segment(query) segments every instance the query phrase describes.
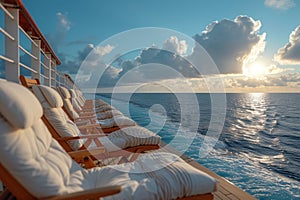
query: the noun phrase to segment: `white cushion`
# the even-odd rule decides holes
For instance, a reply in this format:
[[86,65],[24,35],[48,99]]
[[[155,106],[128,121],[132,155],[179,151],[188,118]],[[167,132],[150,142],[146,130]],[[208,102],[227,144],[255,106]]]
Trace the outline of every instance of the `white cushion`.
[[10,82],[6,81],[1,81],[0,84],[1,93],[0,94],[0,112],[5,114],[6,119],[14,126],[18,128],[25,128],[29,127],[33,124],[35,120],[39,119],[43,113],[42,109],[38,101],[30,91],[22,86],[15,83]]
[[[87,184],[85,184],[84,179],[85,170],[81,169],[66,153],[58,143],[54,140],[46,127],[40,118],[42,115],[42,109],[40,104],[34,95],[26,88],[18,84],[7,82],[0,82],[1,105],[6,105],[7,109],[0,109],[0,162],[29,192],[37,197],[43,197],[83,190],[87,188]],[[12,114],[18,110],[19,115],[23,116],[25,122],[30,121],[30,126],[27,125],[22,127],[17,123],[10,120]],[[19,120],[16,115],[14,120]]]
[[69,91],[71,95],[72,104],[75,110],[75,111],[79,113],[82,109],[81,106],[82,106],[78,99],[76,92],[75,93],[74,89],[69,89]]
[[119,130],[112,132],[104,139],[102,139],[106,137],[99,138],[105,147],[109,152],[137,146],[144,145],[159,145],[161,140],[160,136],[157,135],[151,131],[145,128],[138,126],[130,126],[128,127],[124,127]]
[[110,128],[116,126],[132,126],[136,125],[135,121],[134,121],[131,119],[122,115],[118,115],[112,118],[102,120],[98,120],[97,123],[103,128]]
[[100,113],[98,112],[103,112],[108,111],[114,109],[112,106],[108,105],[104,105],[100,107],[96,107],[95,110],[95,112]]
[[77,98],[77,96],[74,90],[73,89],[69,89],[70,95],[71,93],[71,98]]
[[80,103],[81,108],[83,106],[85,102],[83,98],[82,97],[82,92],[81,94],[80,90],[75,89],[74,92],[75,90],[77,98],[79,105]]
[[51,106],[53,108],[58,108],[63,106],[63,102],[61,97],[58,92],[51,88],[43,85],[33,85],[33,89],[35,87],[39,87],[39,88],[42,92],[48,102]]
[[71,98],[70,94],[68,90],[68,89],[65,88],[60,86],[60,87],[57,88],[58,93],[60,94],[62,99],[63,99],[63,103],[65,110],[72,119],[73,120],[77,119],[78,117],[79,119],[79,115],[78,113],[74,108],[73,106],[70,98]]
[[79,117],[79,115],[75,110],[70,100],[71,99],[63,99],[64,107],[69,116],[70,116],[74,119],[80,118]]
[[80,105],[76,99],[77,98],[71,98],[73,108],[74,108],[77,113],[79,113],[82,109]]
[[[74,123],[75,122],[71,121],[61,107],[53,108],[46,99],[42,92],[41,91],[41,87],[32,87],[33,91],[35,95],[36,95],[42,106],[44,111],[44,115],[51,125],[55,130],[61,137],[74,137],[79,136],[80,131]],[[72,141],[68,141],[68,143],[73,150],[78,150],[83,144],[84,143],[80,140],[70,140]],[[51,91],[52,92],[50,89],[46,89],[48,90],[44,90],[44,93]],[[43,88],[47,87],[50,88],[47,86],[43,86]]]
[[180,158],[173,154],[161,152],[162,153],[149,153],[140,155],[138,159],[134,162],[111,166],[107,166],[100,169],[96,168],[90,170],[91,174],[95,180],[97,188],[109,185],[121,185],[122,189],[121,193],[102,199],[116,200],[121,199],[147,199],[151,200],[156,199],[175,199],[186,196],[190,196],[198,194],[204,194],[213,192],[215,188],[216,180],[186,163]]
[[71,96],[68,89],[64,87],[60,86],[58,88],[60,92],[63,96],[63,98],[67,98],[67,99],[71,98]]

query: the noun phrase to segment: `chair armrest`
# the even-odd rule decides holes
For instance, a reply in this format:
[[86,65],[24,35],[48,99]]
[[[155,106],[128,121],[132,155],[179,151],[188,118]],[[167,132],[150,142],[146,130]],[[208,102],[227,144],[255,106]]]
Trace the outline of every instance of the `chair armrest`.
[[107,153],[107,150],[103,147],[97,147],[97,148],[86,150],[88,149],[73,151],[67,152],[73,159],[80,158],[93,155],[97,155],[105,153]]
[[77,192],[63,195],[49,197],[43,198],[40,199],[47,200],[59,200],[70,199],[74,200],[91,199],[98,199],[101,197],[103,197],[116,194],[120,192],[121,190],[121,186],[107,186],[109,187],[96,188],[94,189]]
[[94,115],[95,114],[95,110],[92,108],[86,108],[82,110],[81,110],[80,114],[87,115]]
[[96,117],[96,115],[91,115],[81,116],[80,114],[79,118],[76,118],[76,120],[82,120],[91,119],[95,119]]
[[88,116],[95,116],[95,112],[94,111],[88,112],[87,112],[83,110],[83,112],[82,110],[79,114],[81,118],[82,115],[83,117]]
[[[84,125],[79,125],[78,128],[97,128],[102,127],[98,124],[88,124]],[[76,123],[76,125],[77,125],[77,124]]]
[[88,135],[77,136],[71,137],[65,137],[57,138],[57,140],[67,141],[71,140],[86,139],[93,139],[106,136],[105,134],[92,134]]

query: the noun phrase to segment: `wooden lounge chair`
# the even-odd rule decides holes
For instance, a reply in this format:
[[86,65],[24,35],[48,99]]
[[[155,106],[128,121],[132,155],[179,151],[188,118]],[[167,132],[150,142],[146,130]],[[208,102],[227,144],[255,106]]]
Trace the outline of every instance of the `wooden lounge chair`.
[[[106,133],[110,133],[111,132],[129,126],[133,126],[137,124],[134,121],[125,116],[119,111],[114,108],[108,104],[103,104],[103,107],[93,108],[87,110],[81,107],[76,99],[77,99],[75,91],[59,86],[57,89],[61,95],[63,99],[64,103],[64,107],[66,112],[72,121],[73,120],[77,124],[99,124],[102,131]],[[99,117],[103,120],[98,120]]]
[[[122,199],[126,198],[139,199],[142,195],[150,199],[212,199],[212,193],[216,186],[216,180],[204,173],[194,168],[175,155],[168,153],[162,153],[142,154],[135,162],[118,165],[91,169],[87,170],[80,167],[57,142],[51,135],[49,131],[41,119],[42,113],[42,108],[39,102],[30,91],[15,83],[7,82],[0,82],[0,174],[0,178],[10,192],[19,199],[96,199],[102,196],[111,195],[112,199]],[[116,186],[116,182],[122,187]],[[149,170],[150,167],[155,170]]]
[[160,137],[145,128],[138,126],[127,127],[111,133],[109,135],[101,134],[101,132],[96,132],[99,134],[93,134],[87,135],[82,133],[72,121],[70,120],[62,109],[62,100],[58,93],[53,89],[49,87],[41,85],[36,85],[32,87],[33,92],[41,103],[44,111],[44,116],[46,123],[54,136],[55,137],[59,136],[58,141],[64,146],[67,151],[70,150],[65,146],[66,142],[72,150],[85,149],[94,148],[98,146],[105,147],[107,151],[106,152],[96,156],[97,160],[101,160],[107,157],[126,156],[130,154],[135,153],[136,156],[134,156],[129,160],[135,159],[138,154],[147,150],[159,149]]
[[[30,171],[39,165],[34,164],[31,159],[35,157],[40,153],[42,158],[44,153],[51,153],[46,151],[36,151],[35,147],[36,148],[44,146],[45,142],[40,140],[43,136],[44,133],[37,132],[33,136],[32,131],[38,129],[45,132],[46,136],[50,134],[38,118],[42,116],[42,111],[38,101],[33,95],[24,90],[14,83],[7,82],[4,84],[0,85],[0,111],[0,137],[2,142],[2,146],[0,152],[0,178],[6,188],[1,194],[0,199],[14,199],[15,196],[18,199],[37,199],[41,198],[37,191],[32,191],[34,188],[25,183],[38,178],[33,174],[22,176],[22,172]],[[44,199],[98,199],[102,197],[118,193],[122,190],[120,186],[107,186],[109,187],[93,188],[85,190],[80,190],[63,194],[56,193],[58,194],[45,193]],[[84,151],[69,152],[74,157],[85,155],[91,155],[92,152]],[[28,162],[19,155],[23,153],[25,157],[28,152],[32,153],[35,151],[35,155],[28,155]],[[24,98],[29,107],[30,108],[22,107]],[[31,145],[24,145],[29,141],[33,142],[36,141],[36,143],[27,143]],[[39,190],[38,184],[34,190]],[[62,147],[55,145],[58,149]],[[47,142],[53,142],[51,139]],[[67,157],[67,153],[63,153]],[[48,182],[45,178],[44,182]],[[13,103],[8,105],[8,102]]]
[[[52,96],[52,105],[55,97],[57,98],[56,105],[61,99],[57,92],[46,86],[42,86],[35,84],[33,84],[35,88],[34,93],[42,104],[44,111],[43,121],[46,124],[52,135],[63,147],[67,152],[81,149],[94,148],[97,146],[103,147],[103,142],[106,147],[108,147],[107,151],[101,153],[93,156],[93,158],[89,157],[73,158],[78,162],[83,164],[87,168],[91,168],[97,166],[93,160],[97,160],[98,164],[102,160],[106,158],[118,157],[122,157],[121,162],[134,161],[140,153],[151,150],[159,149],[160,138],[153,133],[141,127],[134,127],[129,136],[120,130],[117,132],[113,132],[107,137],[112,138],[108,141],[100,131],[93,126],[88,127],[89,133],[94,133],[91,135],[82,135],[75,124],[69,120],[65,112],[61,109],[61,105],[59,105],[52,107],[45,96]],[[142,132],[143,138],[137,140],[130,135],[136,134],[136,132]],[[111,143],[110,140],[118,143],[128,145],[120,148]],[[23,82],[35,82],[27,78],[22,77]],[[121,129],[125,131],[130,131],[130,127],[126,129]],[[119,143],[120,139],[123,143]],[[89,129],[94,128],[92,131]],[[126,159],[130,156],[129,160]],[[40,92],[42,88],[43,92]]]
[[89,109],[97,107],[102,105],[103,103],[103,101],[99,99],[95,100],[91,99],[86,99],[82,93],[80,89],[74,82],[71,77],[67,74],[65,74],[65,76],[70,83],[72,83],[72,87],[76,93],[78,97],[78,99],[82,102],[81,105],[84,108],[89,108]]
[[[64,105],[63,104],[63,109],[71,120],[75,122],[78,126],[81,126],[89,124],[95,124],[94,128],[98,128],[101,132],[106,133],[110,133],[124,127],[131,126],[137,124],[135,122],[126,117],[117,117],[113,119],[106,119],[102,121],[99,122],[96,117],[98,117],[97,116],[94,111],[94,110],[81,115],[81,117],[76,111],[73,106],[71,100],[71,95],[68,89],[63,87],[58,87],[57,89],[61,95],[63,99]],[[31,89],[33,85],[40,85],[40,83],[39,79],[31,79],[21,75],[20,78],[21,83],[26,87],[30,89]],[[113,110],[115,111],[107,111],[107,115],[103,115],[105,119],[107,117],[111,118],[115,115],[119,114],[120,112]],[[77,104],[74,97],[74,101],[75,105]],[[111,126],[107,126],[108,122]],[[88,126],[83,126],[87,129]],[[104,103],[102,101],[101,105]],[[101,125],[102,122],[102,127]]]

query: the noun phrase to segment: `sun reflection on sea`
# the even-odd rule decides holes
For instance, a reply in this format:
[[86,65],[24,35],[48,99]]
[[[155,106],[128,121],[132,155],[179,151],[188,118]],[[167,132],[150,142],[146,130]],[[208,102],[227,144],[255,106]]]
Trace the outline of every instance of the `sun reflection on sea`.
[[[270,117],[272,118],[269,113],[270,111],[270,107],[268,98],[268,94],[262,93],[249,93],[243,95],[243,98],[239,98],[235,103],[236,107],[232,111],[235,119],[228,127],[230,131],[231,136],[235,138],[236,143],[240,143],[247,144],[247,149],[241,149],[240,155],[248,158],[258,163],[270,165],[273,161],[285,159],[283,154],[274,153],[273,148],[280,148],[280,141],[275,136],[272,140],[272,130],[276,125]],[[257,153],[257,151],[257,146],[261,147]]]

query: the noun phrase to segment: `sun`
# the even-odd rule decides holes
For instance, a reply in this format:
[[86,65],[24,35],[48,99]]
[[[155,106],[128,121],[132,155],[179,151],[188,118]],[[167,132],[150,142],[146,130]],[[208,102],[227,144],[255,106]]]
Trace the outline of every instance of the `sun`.
[[267,75],[268,71],[265,65],[264,65],[260,63],[254,63],[248,66],[245,66],[243,69],[243,74],[247,76],[260,76]]

